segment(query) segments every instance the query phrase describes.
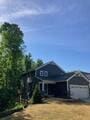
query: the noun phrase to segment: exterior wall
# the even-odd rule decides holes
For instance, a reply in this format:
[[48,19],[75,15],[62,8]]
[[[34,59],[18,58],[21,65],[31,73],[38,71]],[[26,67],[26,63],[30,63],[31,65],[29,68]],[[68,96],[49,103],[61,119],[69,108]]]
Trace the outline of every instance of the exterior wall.
[[[36,77],[39,77],[41,79],[48,79],[52,77],[59,76],[62,74],[64,74],[64,71],[62,70],[57,66],[53,64],[48,64],[44,66],[37,70],[36,71]],[[48,77],[40,76],[40,71],[48,71]]]
[[70,80],[68,82],[69,86],[70,84],[79,85],[88,85],[90,83],[86,80],[85,79],[85,78],[77,76],[74,77]]
[[86,80],[84,80],[86,79],[80,76],[76,75],[76,76],[72,78],[72,79],[68,81],[68,96],[70,96],[70,84],[75,85],[88,85],[89,88],[89,82]]
[[54,96],[55,96],[55,84],[48,84],[48,94]]

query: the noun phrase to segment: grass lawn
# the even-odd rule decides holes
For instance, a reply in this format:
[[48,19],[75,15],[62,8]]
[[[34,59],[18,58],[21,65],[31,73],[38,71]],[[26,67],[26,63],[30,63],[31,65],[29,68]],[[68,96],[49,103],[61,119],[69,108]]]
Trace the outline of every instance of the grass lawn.
[[33,105],[28,106],[25,110],[14,114],[6,118],[0,119],[1,120],[90,120],[90,105],[88,104],[87,104],[80,102],[65,102],[58,100],[47,100],[49,101],[43,104],[39,104]]

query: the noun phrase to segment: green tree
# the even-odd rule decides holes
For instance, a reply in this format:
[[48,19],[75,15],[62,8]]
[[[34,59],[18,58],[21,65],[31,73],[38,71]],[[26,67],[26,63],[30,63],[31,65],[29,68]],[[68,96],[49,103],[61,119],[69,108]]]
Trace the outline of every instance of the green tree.
[[33,62],[31,54],[30,53],[27,55],[25,55],[25,72],[27,72],[31,70],[32,68],[31,69],[32,65],[32,61]]
[[1,78],[4,82],[4,84],[3,82],[4,86],[17,90],[20,84],[19,78],[21,73],[22,73],[22,65],[23,49],[24,42],[23,39],[23,33],[18,26],[19,25],[7,23],[5,23],[1,25],[0,30],[1,39],[0,44],[0,55],[1,61],[0,59],[0,64],[1,70],[0,68],[1,74],[2,72]]
[[37,59],[36,63],[36,67],[41,67],[39,66],[43,65],[43,61],[41,59]]
[[31,68],[32,70],[36,69],[36,68],[41,66],[42,64],[43,66],[43,61],[41,59],[37,59],[37,61],[32,61],[32,66]]

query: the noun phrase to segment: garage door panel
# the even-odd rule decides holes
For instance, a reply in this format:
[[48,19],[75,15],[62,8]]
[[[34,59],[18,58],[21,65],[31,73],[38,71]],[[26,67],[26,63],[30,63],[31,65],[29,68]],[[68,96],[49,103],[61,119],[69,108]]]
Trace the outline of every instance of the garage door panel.
[[71,98],[77,99],[82,98],[88,98],[89,96],[89,90],[88,86],[82,85],[84,86],[76,85],[70,85],[70,94]]

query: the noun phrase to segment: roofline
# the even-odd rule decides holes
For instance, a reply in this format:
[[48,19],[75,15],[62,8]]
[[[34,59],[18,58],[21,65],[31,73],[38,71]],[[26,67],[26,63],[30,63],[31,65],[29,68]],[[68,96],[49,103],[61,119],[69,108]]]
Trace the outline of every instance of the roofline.
[[62,68],[53,61],[51,61],[49,62],[48,62],[39,67],[35,69],[35,71],[51,63],[51,62],[54,63],[54,65],[55,65],[61,70],[64,72],[65,72]]
[[56,82],[56,81],[44,80],[45,81],[40,81],[42,84],[42,82],[46,83],[50,83],[53,84],[51,83],[55,84]]
[[74,71],[73,75],[72,75],[68,78],[65,80],[68,81],[74,77],[74,75],[75,77],[77,73],[75,72]]
[[88,78],[82,73],[80,71],[76,71],[75,74],[74,74],[66,80],[67,82],[77,75],[78,73],[88,82],[89,82]]
[[77,72],[80,73],[82,76],[83,77],[89,82],[89,79],[80,71]]
[[[77,75],[79,73],[88,83],[89,81],[86,76],[82,75],[84,74],[79,71],[76,71],[73,75],[68,78],[68,79],[60,81],[58,80],[53,80],[56,82],[65,82],[66,81],[67,82]],[[35,75],[36,78],[41,80],[42,81],[44,80],[40,78]]]
[[68,82],[65,80],[52,80],[54,81],[50,80],[42,79],[38,77],[35,76],[36,78],[41,80],[42,81],[50,81],[55,83],[58,82]]

